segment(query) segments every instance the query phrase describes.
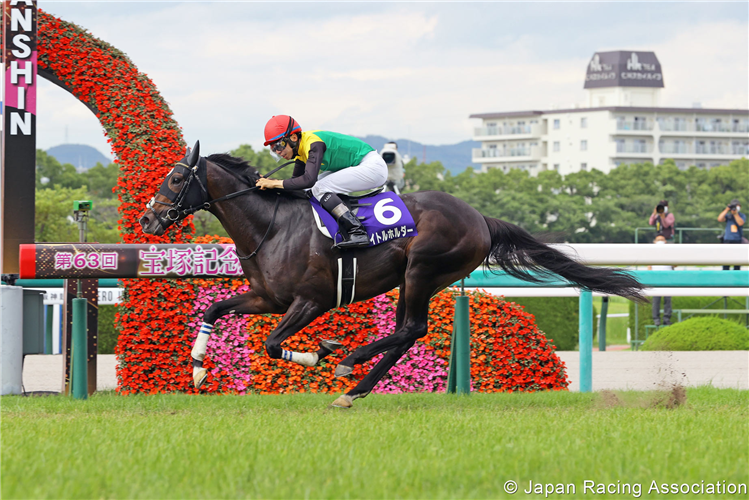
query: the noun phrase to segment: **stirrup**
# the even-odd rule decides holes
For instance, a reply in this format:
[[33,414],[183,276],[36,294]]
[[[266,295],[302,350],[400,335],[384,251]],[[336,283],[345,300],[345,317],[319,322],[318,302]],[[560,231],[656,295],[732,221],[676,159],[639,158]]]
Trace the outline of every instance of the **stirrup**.
[[[343,249],[354,248],[364,248],[369,246],[370,242],[366,235],[366,231],[362,231],[364,235],[348,234],[345,237],[342,233],[343,240],[341,242],[333,244],[333,248]],[[360,238],[356,239],[353,237],[360,236]]]

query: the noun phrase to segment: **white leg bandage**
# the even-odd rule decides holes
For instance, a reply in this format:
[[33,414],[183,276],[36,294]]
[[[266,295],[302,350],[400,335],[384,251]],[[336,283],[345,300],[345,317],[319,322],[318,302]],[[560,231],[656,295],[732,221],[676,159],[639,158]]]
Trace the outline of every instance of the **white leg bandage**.
[[302,353],[290,351],[282,350],[282,358],[288,361],[290,361],[306,366],[310,367],[315,366],[318,360],[318,353]]
[[208,340],[213,328],[213,325],[203,322],[194,344],[192,351],[192,357],[197,360],[202,361],[205,357],[207,345]]

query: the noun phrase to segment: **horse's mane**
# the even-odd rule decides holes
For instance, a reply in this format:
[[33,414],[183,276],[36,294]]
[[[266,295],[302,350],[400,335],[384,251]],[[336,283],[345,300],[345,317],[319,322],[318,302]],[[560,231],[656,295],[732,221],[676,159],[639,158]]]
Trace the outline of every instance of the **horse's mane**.
[[257,170],[244,159],[235,157],[225,153],[220,154],[213,154],[206,157],[207,160],[225,167],[250,180],[252,186],[261,177]]
[[[220,165],[235,172],[241,177],[246,177],[248,185],[253,186],[260,177],[259,172],[247,161],[241,158],[234,157],[225,153],[220,154],[213,154],[206,157],[207,160]],[[278,191],[288,199],[307,199],[307,194],[303,191],[293,191],[282,190]],[[268,195],[270,192],[266,192]]]

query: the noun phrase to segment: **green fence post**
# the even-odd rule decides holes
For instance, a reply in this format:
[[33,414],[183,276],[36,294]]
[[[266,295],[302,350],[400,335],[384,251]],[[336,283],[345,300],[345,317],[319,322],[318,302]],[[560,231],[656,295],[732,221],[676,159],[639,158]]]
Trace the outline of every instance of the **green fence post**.
[[601,311],[600,315],[598,332],[599,336],[599,351],[606,351],[606,334],[607,312],[609,301],[609,297],[605,295],[602,299]]
[[54,305],[47,305],[45,308],[46,312],[45,323],[45,336],[44,351],[46,355],[52,354],[53,340],[53,325]]
[[83,298],[76,298],[72,300],[73,304],[72,309],[73,322],[72,329],[72,394],[74,399],[87,399],[88,395],[87,384],[88,379],[87,370],[87,299]]
[[592,392],[592,336],[593,332],[592,303],[592,292],[588,290],[581,290],[579,301],[579,340],[580,362],[580,392]]
[[470,333],[469,310],[469,297],[465,296],[460,296],[456,298],[454,323],[455,355],[455,365],[456,369],[454,375],[456,390],[458,394],[470,394]]

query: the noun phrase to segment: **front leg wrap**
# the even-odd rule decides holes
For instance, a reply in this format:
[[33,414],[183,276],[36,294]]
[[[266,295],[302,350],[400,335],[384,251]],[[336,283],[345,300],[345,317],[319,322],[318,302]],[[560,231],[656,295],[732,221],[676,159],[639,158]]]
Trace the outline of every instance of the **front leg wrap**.
[[311,367],[316,365],[319,359],[318,353],[302,353],[290,351],[282,350],[282,359],[300,364],[304,366]]
[[207,370],[202,367],[206,352],[208,341],[214,325],[203,322],[194,344],[191,354],[193,361],[193,372],[194,384],[196,388],[200,388],[207,378]]

